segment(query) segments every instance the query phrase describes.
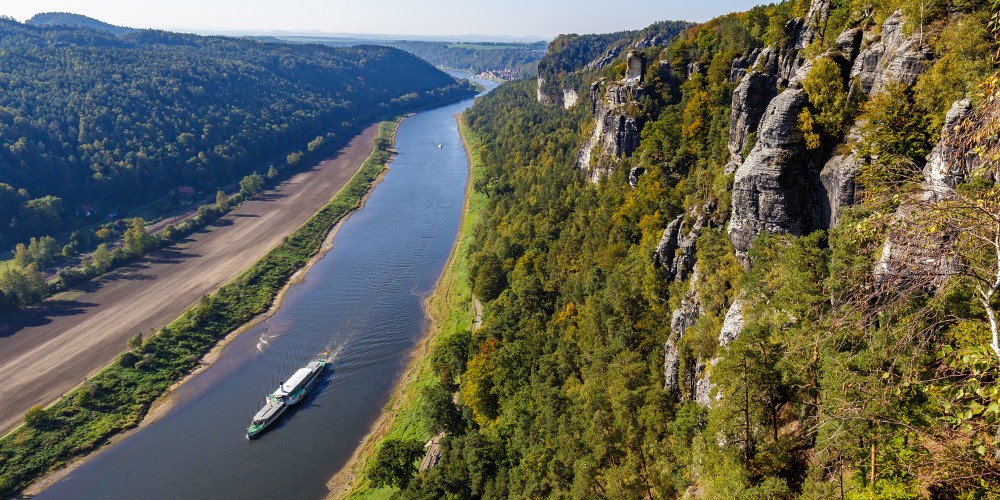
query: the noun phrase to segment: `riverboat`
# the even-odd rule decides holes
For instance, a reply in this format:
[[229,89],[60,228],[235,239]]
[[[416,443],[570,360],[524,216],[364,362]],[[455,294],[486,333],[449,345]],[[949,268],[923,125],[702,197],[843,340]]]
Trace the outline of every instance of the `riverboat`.
[[279,384],[277,389],[265,397],[265,404],[254,416],[246,433],[247,438],[251,439],[258,435],[279,418],[285,412],[287,408],[301,401],[316,382],[328,363],[327,359],[321,357],[296,371],[288,380]]

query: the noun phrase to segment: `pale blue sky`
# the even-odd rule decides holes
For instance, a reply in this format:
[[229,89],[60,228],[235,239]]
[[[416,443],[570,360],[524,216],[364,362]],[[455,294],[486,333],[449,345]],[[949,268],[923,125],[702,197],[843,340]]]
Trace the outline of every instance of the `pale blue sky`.
[[420,35],[453,35],[476,34],[551,37],[560,33],[596,33],[641,28],[660,20],[705,21],[723,13],[745,10],[764,1],[757,0],[494,0],[490,2],[475,0],[112,0],[6,0],[0,7],[0,13],[23,21],[36,13],[58,11],[79,13],[118,25],[140,28],[153,28],[188,31],[280,31],[342,33],[374,33]]

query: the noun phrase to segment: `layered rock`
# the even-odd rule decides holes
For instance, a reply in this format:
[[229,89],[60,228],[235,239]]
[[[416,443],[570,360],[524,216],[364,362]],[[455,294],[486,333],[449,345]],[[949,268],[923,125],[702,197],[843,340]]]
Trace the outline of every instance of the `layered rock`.
[[909,86],[914,85],[918,77],[926,67],[932,55],[929,48],[921,46],[921,39],[917,36],[906,37],[903,31],[903,13],[897,10],[882,25],[880,37],[858,55],[851,72],[852,93],[860,92],[867,95],[881,91],[888,82],[897,81]]
[[661,269],[666,281],[684,281],[693,269],[695,262],[695,246],[697,239],[706,223],[706,218],[702,216],[697,217],[689,229],[685,232],[684,221],[684,216],[679,216],[670,223],[664,231],[660,241],[654,254],[654,265]]
[[591,109],[595,122],[594,130],[587,142],[583,145],[577,157],[576,168],[585,171],[592,182],[596,182],[609,173],[621,158],[630,157],[639,146],[641,139],[640,133],[642,125],[634,115],[639,98],[643,95],[642,77],[645,67],[644,61],[640,55],[630,51],[627,64],[628,72],[623,80],[606,85],[603,80],[594,83],[591,87],[590,95]]
[[[896,10],[883,24],[880,37],[868,40],[869,46],[860,51],[862,40],[868,35],[858,28],[848,29],[838,37],[835,43],[839,51],[849,60],[853,59],[850,94],[862,93],[868,95],[882,91],[888,82],[898,82],[908,86],[914,85],[922,71],[927,67],[931,52],[921,47],[919,37],[906,37],[903,32],[902,13]],[[837,225],[842,209],[858,201],[860,188],[856,181],[858,172],[865,160],[857,157],[853,145],[861,139],[856,123],[822,168],[820,175],[821,189],[825,195],[820,208],[822,212],[817,229],[826,229]]]
[[920,232],[916,234],[907,229],[907,219],[923,217],[922,207],[953,196],[955,188],[967,179],[971,172],[979,166],[980,159],[975,156],[959,155],[947,141],[971,112],[971,104],[968,99],[955,102],[947,114],[941,138],[928,156],[923,172],[923,190],[919,199],[904,203],[898,208],[894,216],[900,223],[893,226],[903,228],[899,234],[891,230],[883,246],[880,258],[875,267],[874,274],[879,281],[903,283],[925,282],[928,277],[933,277],[928,284],[932,286],[941,286],[951,276],[958,272],[958,264],[951,255],[955,228],[944,227],[932,233]]
[[829,12],[829,0],[813,0],[806,18],[789,20],[784,29],[789,40],[788,45],[768,47],[762,51],[756,50],[746,57],[735,59],[730,76],[735,82],[738,78],[740,82],[733,92],[728,145],[730,159],[725,169],[727,173],[735,172],[744,161],[748,140],[757,130],[761,119],[770,101],[784,88],[790,84],[806,62],[800,54],[801,50],[823,35],[820,27],[824,25]]
[[764,113],[768,104],[776,94],[775,85],[773,76],[758,72],[754,72],[746,76],[733,91],[732,106],[730,117],[730,129],[728,147],[730,154],[730,160],[726,168],[727,173],[735,171],[744,161],[744,151],[748,144],[748,140],[751,134],[757,131],[760,120]]
[[951,131],[956,130],[972,111],[972,104],[967,98],[954,103],[946,116],[941,139],[935,146],[927,158],[927,162],[923,170],[924,184],[929,196],[940,198],[956,188],[967,176],[970,172],[979,166],[980,158],[973,156],[964,156],[957,153],[947,141]]
[[732,194],[733,210],[728,231],[730,239],[739,256],[743,259],[756,236],[762,232],[801,234],[812,227],[816,219],[815,205],[802,135],[797,125],[797,118],[806,103],[806,93],[798,88],[789,88],[780,94],[769,104],[761,123],[756,145],[736,173]]

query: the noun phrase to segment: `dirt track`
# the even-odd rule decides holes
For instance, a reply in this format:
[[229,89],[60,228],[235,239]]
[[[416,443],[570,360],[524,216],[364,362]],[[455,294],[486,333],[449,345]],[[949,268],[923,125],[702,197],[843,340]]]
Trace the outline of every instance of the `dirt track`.
[[353,175],[371,152],[378,125],[373,125],[354,138],[333,157],[283,183],[276,189],[264,192],[218,221],[182,242],[96,281],[85,284],[45,301],[38,307],[3,317],[0,331],[0,436],[19,424],[26,410],[35,404],[47,405],[111,362],[124,349],[127,339],[137,332],[147,334],[174,319],[203,295],[214,290],[254,262],[326,203]]

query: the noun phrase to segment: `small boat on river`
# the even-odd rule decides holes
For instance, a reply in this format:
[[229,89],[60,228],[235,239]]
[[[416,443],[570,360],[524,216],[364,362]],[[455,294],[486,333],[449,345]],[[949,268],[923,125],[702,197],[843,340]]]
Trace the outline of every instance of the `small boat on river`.
[[321,357],[295,372],[287,381],[280,383],[277,389],[265,397],[265,404],[254,416],[246,434],[248,439],[252,439],[261,433],[274,422],[291,406],[302,400],[318,379],[328,363],[326,357]]

